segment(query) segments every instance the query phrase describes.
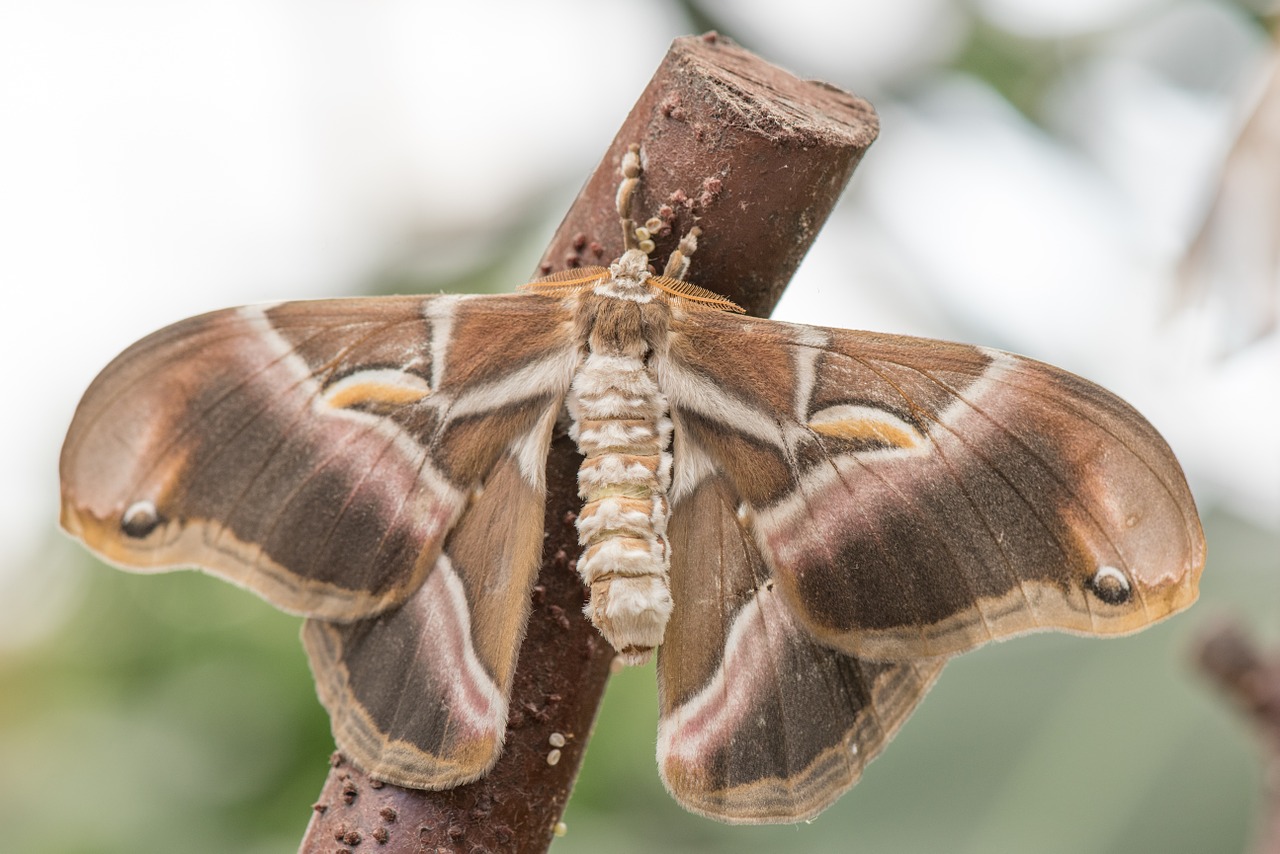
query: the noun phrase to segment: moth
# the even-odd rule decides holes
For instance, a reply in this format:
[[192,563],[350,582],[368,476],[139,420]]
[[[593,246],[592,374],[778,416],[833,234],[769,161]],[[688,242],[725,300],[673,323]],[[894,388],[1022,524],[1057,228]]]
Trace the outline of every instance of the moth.
[[656,648],[660,703],[658,766],[668,790],[688,810],[728,822],[787,822],[811,818],[846,791],[899,728],[952,656],[992,640],[1046,628],[1091,635],[1128,634],[1185,608],[1196,599],[1205,546],[1193,500],[1170,448],[1135,410],[1097,385],[1036,361],[981,347],[743,317],[728,300],[683,281],[699,234],[688,233],[660,276],[649,273],[649,236],[629,215],[642,164],[636,145],[624,156],[618,206],[629,248],[611,267],[569,271],[503,296],[411,296],[296,302],[219,311],[174,324],[129,347],[93,381],[73,418],[61,456],[62,526],[107,561],[143,573],[195,566],[248,588],[284,610],[305,616],[303,640],[339,748],[374,778],[418,789],[448,788],[483,776],[502,750],[511,684],[541,552],[546,457],[557,423],[565,423],[582,453],[579,574],[589,590],[588,615],[626,663],[644,661]]

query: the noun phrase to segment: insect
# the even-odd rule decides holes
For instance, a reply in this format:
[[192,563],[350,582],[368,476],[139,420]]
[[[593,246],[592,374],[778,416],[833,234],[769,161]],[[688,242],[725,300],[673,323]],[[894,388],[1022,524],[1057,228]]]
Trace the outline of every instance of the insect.
[[572,271],[530,284],[522,295],[389,297],[287,303],[214,312],[157,331],[117,356],[84,394],[61,455],[62,525],[108,561],[142,572],[199,566],[306,618],[302,637],[340,749],[374,777],[413,788],[446,788],[481,777],[501,753],[511,684],[541,550],[545,466],[552,435],[565,415],[581,452],[579,532],[589,617],[627,663],[657,652],[660,707],[658,762],[666,787],[687,809],[729,822],[781,822],[811,818],[849,788],[907,718],[950,656],[1009,635],[1048,629],[1100,635],[1131,633],[1194,602],[1205,548],[1192,498],[1173,454],[1153,428],[1123,401],[1081,378],[1028,359],[976,346],[790,324],[739,315],[730,301],[683,281],[699,235],[691,230],[659,276],[649,274],[647,234],[630,217],[642,161],[636,145],[624,156],[618,206],[629,248],[611,267]]

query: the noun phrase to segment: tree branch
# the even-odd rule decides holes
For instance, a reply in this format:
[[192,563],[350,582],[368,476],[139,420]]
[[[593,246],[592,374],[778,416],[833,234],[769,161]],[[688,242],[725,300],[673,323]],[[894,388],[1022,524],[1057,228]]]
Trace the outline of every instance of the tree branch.
[[1264,803],[1265,814],[1257,827],[1253,850],[1259,854],[1280,854],[1280,655],[1265,657],[1240,626],[1223,621],[1204,635],[1197,646],[1197,662],[1200,668],[1213,682],[1219,691],[1244,712],[1254,725],[1262,742],[1263,772],[1265,782]]
[[[656,259],[664,259],[695,221],[703,232],[688,278],[729,297],[755,315],[769,314],[878,130],[877,116],[868,103],[822,83],[803,81],[763,61],[725,39],[710,35],[677,39],[557,231],[539,267],[539,275],[578,265],[607,264],[623,251],[614,204],[621,158],[630,144],[641,143],[645,171],[635,210],[661,216],[669,225],[657,237]],[[385,852],[545,850],[569,796],[610,671],[613,652],[583,615],[584,591],[575,570],[578,455],[571,441],[562,436],[553,445],[549,462],[545,552],[528,630],[516,672],[505,750],[493,772],[475,783],[441,792],[420,792],[374,782],[337,754],[300,849],[303,853],[340,851],[373,840]]]

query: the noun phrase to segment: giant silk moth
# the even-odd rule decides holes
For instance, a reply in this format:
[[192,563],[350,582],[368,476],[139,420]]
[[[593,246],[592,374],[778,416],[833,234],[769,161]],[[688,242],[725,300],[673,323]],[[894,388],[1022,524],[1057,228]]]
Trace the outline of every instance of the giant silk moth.
[[685,808],[734,823],[794,821],[814,816],[850,787],[908,716],[951,656],[1001,637],[1048,628],[1101,636],[1136,631],[1194,602],[1205,549],[1192,498],[1170,449],[1139,413],[1100,387],[1043,363],[981,347],[756,319],[683,279],[699,235],[691,231],[659,277],[648,270],[651,243],[629,215],[641,163],[636,146],[625,155],[618,204],[629,249],[609,267],[574,271],[529,285],[522,295],[384,297],[288,303],[219,311],[172,325],[131,346],[101,373],[83,397],[61,452],[62,525],[109,562],[143,573],[195,566],[244,586],[305,620],[305,646],[340,749],[374,777],[412,788],[447,788],[482,776],[502,751],[512,677],[542,547],[545,462],[554,430],[567,428],[581,451],[579,528],[591,619],[626,662],[643,661],[656,648],[660,699],[658,762],[666,786]]

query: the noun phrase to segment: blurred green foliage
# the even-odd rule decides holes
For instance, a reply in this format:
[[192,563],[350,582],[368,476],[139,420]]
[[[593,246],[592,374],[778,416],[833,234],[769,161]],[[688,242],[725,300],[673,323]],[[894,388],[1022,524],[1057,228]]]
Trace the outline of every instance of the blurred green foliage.
[[[1198,626],[1224,613],[1272,630],[1267,642],[1277,643],[1280,537],[1225,515],[1206,519],[1211,556],[1200,603],[1189,613],[1135,637],[1110,642],[1043,634],[984,649],[952,662],[927,700],[856,788],[809,826],[727,827],[683,812],[662,790],[654,760],[656,701],[652,667],[626,670],[612,681],[566,819],[569,834],[554,845],[557,852],[731,852],[777,850],[887,852],[1194,852],[1242,850],[1253,820],[1259,773],[1255,744],[1243,721],[1192,672],[1189,652]],[[19,852],[288,852],[296,848],[325,774],[332,743],[297,637],[299,621],[222,582],[196,573],[138,576],[109,570],[62,539],[49,547],[50,562],[69,561],[74,584],[85,593],[65,628],[48,642],[0,661],[0,801],[3,850]]]
[[650,668],[625,672],[613,680],[567,816],[568,834],[553,847],[561,852],[650,852],[727,852],[788,850],[822,852],[1038,852],[1225,852],[1242,850],[1255,814],[1259,770],[1255,745],[1246,727],[1192,671],[1189,655],[1197,628],[1216,615],[1234,614],[1250,625],[1278,628],[1280,537],[1221,515],[1206,520],[1212,565],[1203,578],[1202,601],[1190,613],[1133,637],[1107,641],[1045,634],[986,648],[951,662],[928,698],[853,791],[808,826],[725,827],[685,813],[663,792],[653,763],[656,705]]
[[298,620],[219,580],[189,571],[147,578],[109,570],[67,540],[49,544],[49,555],[75,551],[72,581],[85,593],[63,632],[16,658],[0,659],[0,766],[9,771],[0,778],[0,824],[4,850],[29,852],[256,851],[293,851],[308,818],[308,805],[327,769],[328,720],[317,703],[298,637]]

